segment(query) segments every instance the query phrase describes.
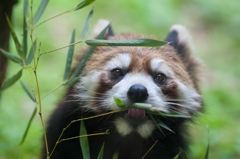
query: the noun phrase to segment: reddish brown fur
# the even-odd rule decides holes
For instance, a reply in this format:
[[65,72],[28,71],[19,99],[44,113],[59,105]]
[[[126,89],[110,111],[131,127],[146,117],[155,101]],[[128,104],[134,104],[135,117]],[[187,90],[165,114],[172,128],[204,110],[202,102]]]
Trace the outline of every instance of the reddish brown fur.
[[[180,80],[183,83],[187,85],[194,85],[197,89],[197,84],[195,81],[197,78],[194,71],[190,72],[190,77],[186,68],[186,66],[191,65],[193,69],[196,64],[196,62],[191,58],[189,58],[189,62],[185,66],[182,61],[171,46],[167,45],[163,45],[165,46],[157,47],[125,47],[121,46],[115,47],[110,47],[106,46],[98,47],[95,51],[95,52],[87,63],[85,69],[87,72],[93,70],[103,70],[103,68],[108,61],[119,53],[128,53],[132,56],[132,60],[129,67],[131,72],[134,71],[143,71],[149,73],[150,69],[151,69],[150,62],[151,59],[156,58],[162,59],[166,61],[166,65],[171,68],[174,73],[176,78]],[[155,38],[147,36],[130,34],[129,33],[127,34],[123,34],[118,36],[110,37],[109,40],[117,40],[136,39],[147,38],[151,39],[155,39]],[[85,52],[89,47],[83,51]]]

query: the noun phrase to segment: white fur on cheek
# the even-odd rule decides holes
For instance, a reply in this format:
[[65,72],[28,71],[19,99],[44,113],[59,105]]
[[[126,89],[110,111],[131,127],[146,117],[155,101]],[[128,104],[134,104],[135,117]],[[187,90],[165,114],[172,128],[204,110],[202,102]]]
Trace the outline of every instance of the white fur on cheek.
[[77,84],[74,87],[74,88],[78,94],[74,96],[80,101],[85,101],[86,105],[85,107],[88,108],[92,107],[91,106],[92,97],[96,96],[95,95],[95,91],[98,86],[99,80],[100,80],[99,77],[101,73],[100,71],[90,71],[92,72],[88,72],[86,76],[82,77],[81,81]]
[[200,96],[198,92],[197,94],[197,91],[192,87],[194,86],[186,86],[182,83],[179,81],[177,81],[179,91],[178,94],[180,98],[181,98],[183,102],[182,103],[185,107],[182,109],[186,110],[184,112],[189,114],[191,112],[195,112],[201,108],[201,102],[200,104],[201,98],[201,94]]
[[143,124],[141,125],[137,128],[137,132],[144,138],[148,138],[152,133],[155,128],[155,126],[152,121],[148,120]]
[[122,118],[118,118],[114,121],[115,127],[116,125],[117,131],[121,134],[119,135],[125,136],[129,134],[133,131],[133,128],[129,125],[127,121]]

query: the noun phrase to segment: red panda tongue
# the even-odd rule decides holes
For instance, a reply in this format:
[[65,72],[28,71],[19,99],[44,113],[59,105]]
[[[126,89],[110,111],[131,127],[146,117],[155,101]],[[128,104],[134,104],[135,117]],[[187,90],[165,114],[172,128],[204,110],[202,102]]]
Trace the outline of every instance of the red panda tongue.
[[128,116],[134,119],[140,119],[145,117],[145,109],[133,107],[130,107],[128,111]]

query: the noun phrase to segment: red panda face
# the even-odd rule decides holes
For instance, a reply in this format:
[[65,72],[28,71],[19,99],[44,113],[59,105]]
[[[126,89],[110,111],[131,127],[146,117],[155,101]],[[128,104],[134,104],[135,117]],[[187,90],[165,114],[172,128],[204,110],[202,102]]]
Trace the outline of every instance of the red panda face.
[[[129,109],[124,116],[116,117],[115,121],[113,121],[119,133],[124,137],[134,131],[138,132],[144,139],[150,136],[155,127],[153,123],[146,114],[144,109],[136,108],[130,106],[134,103],[147,103],[165,111],[171,111],[189,115],[196,112],[201,109],[201,97],[197,89],[195,80],[196,75],[192,73],[190,75],[189,72],[188,63],[184,63],[184,59],[178,55],[178,50],[169,45],[155,48],[147,47],[98,47],[93,55],[86,65],[85,70],[87,73],[75,87],[77,93],[76,98],[79,102],[81,102],[86,111],[91,111],[99,113],[121,109],[117,105],[114,100],[114,97],[119,98]],[[176,25],[174,29],[178,34],[177,38],[179,47],[181,43],[185,48],[189,48],[186,38],[182,40],[180,36],[184,28]],[[150,38],[148,37],[140,36],[129,34],[111,37],[109,38],[112,40],[117,40],[143,38]],[[137,126],[131,125],[131,121],[138,122]],[[190,62],[194,60],[189,57]]]

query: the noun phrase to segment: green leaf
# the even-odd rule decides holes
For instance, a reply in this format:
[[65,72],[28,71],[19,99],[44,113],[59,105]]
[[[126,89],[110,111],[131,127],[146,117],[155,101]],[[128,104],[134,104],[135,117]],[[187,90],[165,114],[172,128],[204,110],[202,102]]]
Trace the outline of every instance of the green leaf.
[[27,20],[28,14],[28,0],[24,0],[24,15]]
[[157,118],[156,119],[156,120],[159,126],[164,128],[174,133],[176,132],[174,132],[165,124],[160,120]]
[[[66,64],[66,66],[64,76],[63,81],[67,80],[70,74],[71,66],[73,57],[74,49],[74,45],[72,45],[69,47],[68,54]],[[74,28],[72,35],[70,43],[71,44],[75,42],[75,30]]]
[[24,143],[25,139],[27,136],[29,129],[31,125],[32,121],[36,115],[37,111],[37,107],[36,106],[29,121],[26,129],[22,139],[19,145],[22,145]]
[[181,153],[180,151],[173,159],[178,159]]
[[23,25],[24,23],[23,28],[23,39],[22,50],[24,58],[25,60],[27,53],[27,35],[28,31],[27,33],[27,28],[26,19],[24,15],[24,17],[23,20],[24,18]]
[[118,41],[108,40],[98,40],[94,39],[96,40],[87,40],[86,43],[91,46],[134,46],[151,47],[157,47],[162,46],[168,44],[168,42],[162,41],[151,39],[139,39],[123,40]]
[[20,81],[23,88],[30,98],[35,102],[36,102],[36,100],[33,94],[32,93],[32,92],[28,87],[23,81]]
[[118,159],[118,153],[115,152],[112,158],[113,159]]
[[191,116],[183,115],[184,114],[172,113],[164,113],[155,111],[151,111],[147,110],[145,111],[149,114],[151,114],[163,116],[172,117],[187,118],[191,118]]
[[209,128],[207,124],[208,137],[208,144],[206,152],[204,159],[208,159],[209,153]]
[[[29,53],[28,57],[25,61],[26,66],[27,65],[31,64],[32,61],[34,56],[33,55],[33,47],[31,47],[31,49]],[[34,53],[36,50],[36,39],[34,42],[34,46],[33,44],[34,48]]]
[[124,103],[119,99],[114,97],[114,100],[119,107],[123,107],[124,105]]
[[83,40],[86,36],[88,32],[89,28],[90,25],[88,21],[89,21],[90,18],[91,20],[93,13],[94,7],[93,7],[89,14],[84,26],[83,30],[79,39],[79,41]]
[[26,58],[27,52],[27,36],[28,38],[27,33],[28,33],[27,29],[27,25],[26,20],[28,16],[28,0],[24,0],[24,4],[23,19],[23,43],[22,48],[24,60]]
[[103,143],[101,150],[100,151],[97,159],[103,159],[103,153],[104,149],[104,145]]
[[144,109],[148,110],[153,106],[151,104],[143,103],[133,103],[131,106]]
[[2,87],[0,91],[1,93],[3,91],[12,85],[18,80],[19,80],[22,75],[22,70],[19,71],[12,77],[7,80]]
[[[84,67],[86,63],[89,59],[93,53],[96,48],[96,46],[92,46],[83,57],[83,58],[72,75],[71,74],[71,79],[75,78],[82,70]],[[96,39],[101,39],[105,36],[104,35],[110,24],[106,26],[101,32]]]
[[74,85],[79,82],[81,78],[87,74],[88,73],[85,73],[83,74],[78,77],[76,77],[72,79],[64,85],[68,88]]
[[149,152],[151,151],[158,141],[158,139],[150,148],[141,159],[144,159]]
[[158,122],[156,121],[153,115],[149,114],[148,115],[157,127],[160,131],[164,134],[160,127],[159,126]]
[[42,1],[38,9],[38,10],[33,19],[33,24],[36,24],[42,15],[45,10],[47,5],[49,1],[50,0],[42,0]]
[[189,158],[186,153],[181,147],[180,149],[181,155],[182,153],[185,159],[189,159]]
[[6,16],[8,24],[10,28],[10,31],[15,43],[16,48],[20,57],[25,57],[23,55],[21,46],[15,32],[13,29],[12,25],[8,17],[9,16]]
[[22,62],[22,60],[14,55],[2,49],[0,49],[1,51],[5,56],[6,57],[14,62],[19,63],[21,64]]
[[[83,159],[90,159],[90,152],[89,147],[88,138],[87,136],[85,137],[80,137],[80,143],[83,156]],[[80,129],[80,136],[87,135],[87,133],[84,123],[83,119],[81,122]]]
[[78,10],[87,6],[94,2],[96,0],[84,0],[84,1],[77,5],[76,9],[74,10]]

